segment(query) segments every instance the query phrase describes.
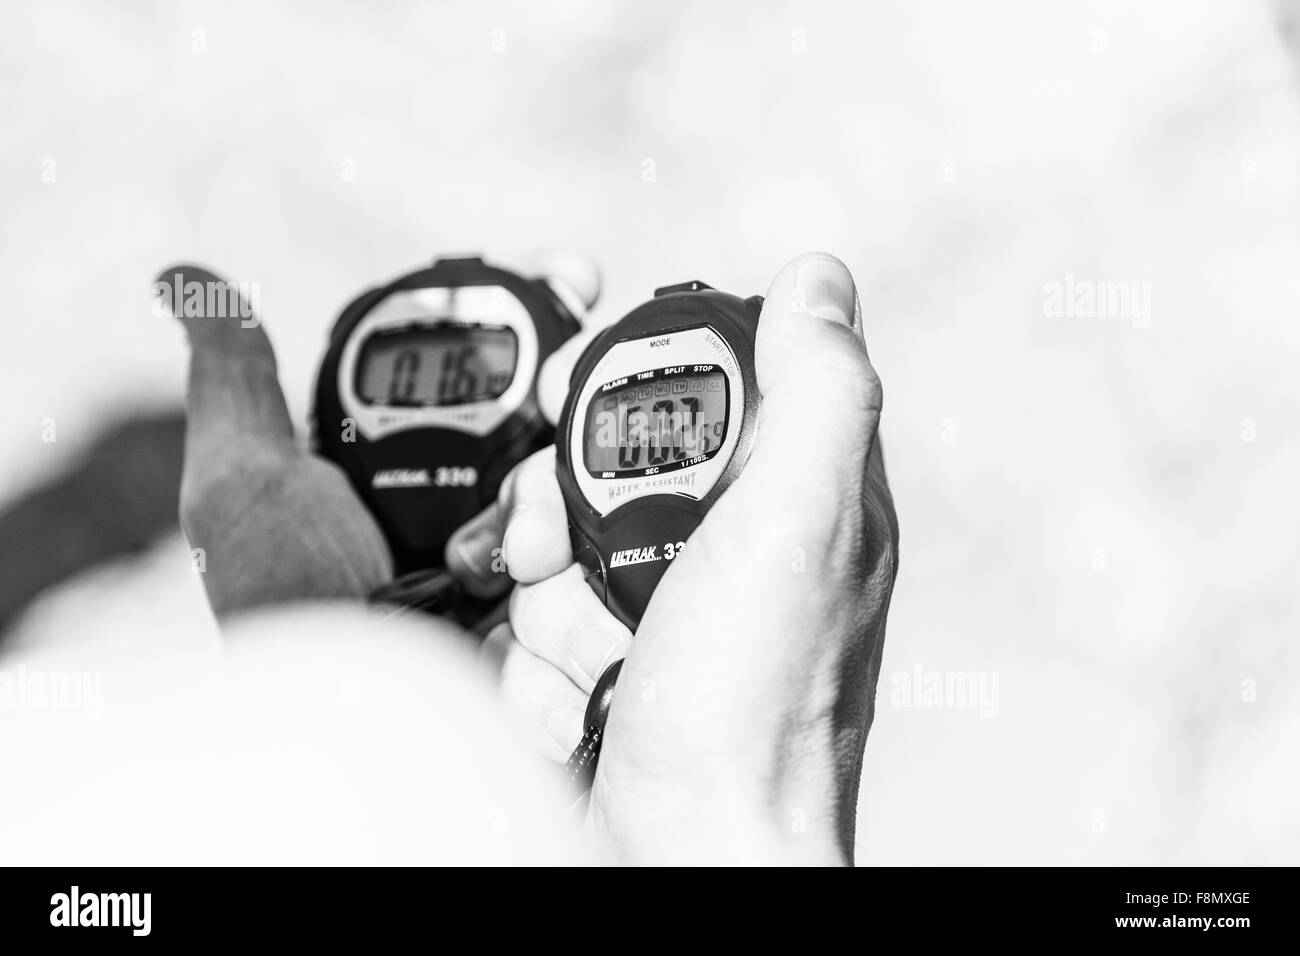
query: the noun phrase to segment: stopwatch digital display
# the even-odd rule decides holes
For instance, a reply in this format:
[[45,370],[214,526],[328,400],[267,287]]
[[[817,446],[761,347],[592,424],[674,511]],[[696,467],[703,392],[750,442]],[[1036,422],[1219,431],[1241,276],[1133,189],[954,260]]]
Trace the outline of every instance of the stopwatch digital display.
[[584,467],[594,477],[611,478],[654,470],[661,472],[695,466],[720,452],[726,432],[730,386],[723,370],[710,366],[699,372],[695,366],[648,369],[638,373],[635,385],[620,379],[599,387],[590,402],[584,427]]
[[738,475],[750,452],[759,401],[754,369],[754,339],[762,298],[742,299],[694,282],[658,290],[653,298],[604,331],[586,348],[574,371],[557,438],[557,473],[567,510],[575,559],[587,570],[590,583],[615,616],[634,631],[657,584],[714,501]]
[[512,328],[446,324],[440,326],[400,328],[370,335],[358,354],[355,389],[362,402],[397,407],[458,405],[500,399],[513,380],[519,352],[519,338]]
[[333,327],[317,379],[312,432],[314,449],[341,466],[385,533],[399,574],[443,566],[445,544],[452,533],[494,500],[502,480],[513,466],[549,441],[552,432],[539,411],[536,392],[538,370],[545,358],[576,332],[582,303],[561,298],[565,289],[486,264],[479,258],[447,258],[358,297],[345,309]]

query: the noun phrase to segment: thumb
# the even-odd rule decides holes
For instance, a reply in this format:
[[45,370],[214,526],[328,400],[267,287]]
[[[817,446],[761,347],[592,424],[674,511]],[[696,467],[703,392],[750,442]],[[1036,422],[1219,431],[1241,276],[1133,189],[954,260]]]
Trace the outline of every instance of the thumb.
[[163,270],[153,284],[157,311],[171,314],[184,325],[191,345],[188,387],[187,430],[188,453],[203,457],[204,449],[220,456],[223,444],[233,433],[278,448],[293,444],[292,425],[279,384],[275,356],[269,340],[253,310],[253,305],[237,286],[196,265],[182,264]]
[[289,600],[360,597],[391,577],[392,565],[383,534],[339,468],[298,448],[279,382],[273,349],[242,289],[195,265],[180,265],[164,271],[154,287],[158,312],[168,311],[184,325],[191,343],[185,452],[180,500],[181,525],[192,547],[204,554],[203,585],[218,616],[257,605]]
[[563,249],[547,249],[532,256],[531,272],[541,277],[548,283],[579,321],[585,323],[602,290],[602,280],[600,270],[594,259],[575,250]]
[[588,327],[565,342],[544,360],[538,375],[537,393],[540,411],[545,419],[553,425],[559,422],[570,387],[570,381],[573,371],[586,348],[601,330],[593,327]]
[[[771,284],[758,324],[755,357],[757,380],[762,399],[754,445],[743,476],[766,487],[774,500],[801,501],[833,509],[860,488],[873,449],[882,405],[881,383],[870,361],[863,338],[861,313],[853,277],[841,261],[825,253],[809,253],[795,259],[781,269]],[[816,484],[818,494],[809,494],[810,481]]]

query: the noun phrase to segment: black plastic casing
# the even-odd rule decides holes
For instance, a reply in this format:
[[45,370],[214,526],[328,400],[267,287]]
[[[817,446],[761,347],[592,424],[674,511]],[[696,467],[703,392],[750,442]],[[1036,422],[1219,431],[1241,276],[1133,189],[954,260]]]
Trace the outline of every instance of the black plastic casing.
[[[576,318],[545,282],[485,264],[480,258],[442,258],[430,267],[404,276],[387,285],[363,293],[348,305],[334,324],[318,374],[312,418],[312,448],[341,466],[384,532],[392,551],[396,574],[443,566],[445,544],[452,533],[494,500],[501,483],[513,466],[551,441],[552,431],[541,415],[537,400],[537,374],[546,358],[581,328]],[[481,437],[448,428],[416,427],[372,441],[357,433],[353,442],[342,441],[344,413],[337,386],[340,358],[349,335],[367,313],[391,293],[418,288],[483,286],[502,286],[524,305],[538,333],[538,361],[526,399],[495,431]],[[478,480],[472,487],[407,487],[372,489],[375,472],[392,469],[460,467],[477,468]]]
[[[754,368],[754,341],[763,297],[740,298],[695,282],[656,290],[655,298],[640,306],[596,337],[583,353],[574,369],[557,436],[557,474],[570,523],[570,535],[575,558],[587,573],[587,580],[611,612],[634,633],[655,589],[671,561],[661,560],[609,568],[612,553],[641,546],[686,541],[715,501],[737,477],[747,461],[751,449],[760,400]],[[708,326],[729,344],[737,360],[744,386],[744,407],[730,406],[728,428],[741,431],[731,458],[706,496],[697,500],[682,495],[662,494],[634,499],[603,516],[588,502],[575,477],[576,470],[584,468],[582,448],[571,445],[575,417],[585,416],[586,409],[578,407],[583,386],[606,351],[618,342],[701,327]]]

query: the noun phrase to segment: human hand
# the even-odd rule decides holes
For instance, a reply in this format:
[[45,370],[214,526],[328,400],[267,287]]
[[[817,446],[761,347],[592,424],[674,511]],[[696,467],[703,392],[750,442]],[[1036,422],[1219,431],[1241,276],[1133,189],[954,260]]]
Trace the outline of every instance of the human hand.
[[[514,589],[509,622],[490,634],[487,648],[501,658],[504,691],[515,712],[530,718],[536,741],[560,761],[580,739],[586,698],[606,665],[625,656],[587,813],[600,850],[613,859],[645,862],[693,860],[846,862],[852,859],[857,790],[897,561],[898,527],[877,438],[882,390],[865,348],[855,286],[843,264],[827,255],[811,254],[792,261],[773,280],[758,327],[755,366],[763,402],[751,457],[738,479],[718,500],[663,577],[633,638],[596,598],[573,559],[551,448],[516,468],[496,505],[454,536],[448,551],[453,571],[479,581],[482,590],[505,589],[509,583],[491,575],[492,547],[501,546]],[[573,343],[553,360],[572,364],[582,343]],[[567,370],[547,378],[567,384]]]
[[[179,315],[191,345],[187,397],[187,422],[180,499],[180,523],[192,549],[201,550],[203,582],[213,609],[219,618],[241,609],[292,600],[363,597],[393,576],[392,558],[380,528],[339,467],[297,444],[278,378],[274,351],[260,322],[243,320],[235,315]],[[178,273],[184,283],[224,283],[217,276],[199,266],[181,265],[163,271],[157,281],[170,284]]]

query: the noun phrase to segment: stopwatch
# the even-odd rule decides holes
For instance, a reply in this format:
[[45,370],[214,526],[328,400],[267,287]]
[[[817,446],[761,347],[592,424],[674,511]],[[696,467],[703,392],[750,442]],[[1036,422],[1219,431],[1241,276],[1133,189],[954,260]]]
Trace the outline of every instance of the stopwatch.
[[[754,344],[762,297],[742,299],[695,281],[665,288],[596,337],[584,351],[573,373],[557,436],[557,475],[566,509],[575,560],[585,569],[587,580],[611,612],[634,633],[665,570],[689,547],[689,538],[711,506],[739,475],[751,451],[760,400],[754,366]],[[568,779],[583,791],[591,786],[621,661],[616,661],[599,676],[586,707],[584,735],[565,766]]]
[[754,367],[754,342],[762,297],[742,299],[696,281],[657,290],[653,298],[595,337],[575,367],[559,431],[557,473],[567,511],[575,560],[586,569],[588,580],[612,613],[634,632],[662,574],[689,545],[689,537],[713,503],[737,477],[749,455],[759,403]]
[[390,545],[397,574],[442,566],[445,543],[453,532],[494,500],[501,482],[514,465],[551,440],[552,433],[537,407],[537,376],[543,360],[580,329],[577,317],[585,306],[566,286],[520,275],[471,257],[438,259],[433,265],[361,294],[344,309],[332,329],[317,380],[312,431],[314,449],[341,467],[380,525]]

